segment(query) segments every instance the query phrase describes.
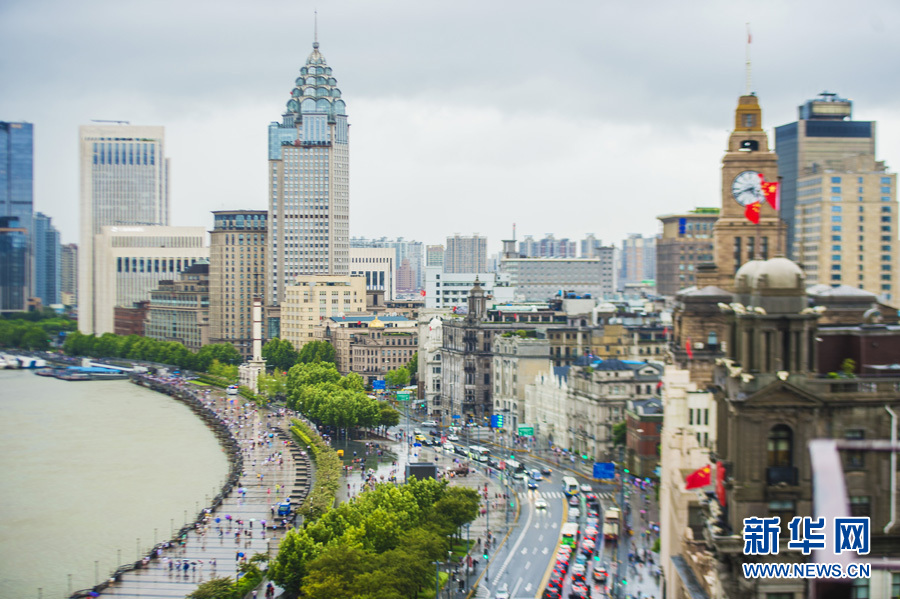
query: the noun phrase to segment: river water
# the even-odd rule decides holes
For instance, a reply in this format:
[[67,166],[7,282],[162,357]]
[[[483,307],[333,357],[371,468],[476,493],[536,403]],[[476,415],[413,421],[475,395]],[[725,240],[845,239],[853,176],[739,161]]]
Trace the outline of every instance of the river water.
[[228,473],[228,461],[211,430],[180,402],[125,381],[68,382],[34,375],[32,371],[0,371],[0,534],[0,597],[39,597],[54,599],[66,597],[69,589],[80,590],[95,585],[95,570],[102,581],[121,563],[133,562],[156,543],[167,539],[185,523],[185,511],[189,520],[218,492]]

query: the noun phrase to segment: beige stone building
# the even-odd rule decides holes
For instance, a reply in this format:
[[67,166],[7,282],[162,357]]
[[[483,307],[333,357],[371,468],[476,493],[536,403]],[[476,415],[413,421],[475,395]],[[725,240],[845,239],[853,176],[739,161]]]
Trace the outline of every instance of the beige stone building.
[[400,316],[370,315],[366,314],[327,318],[324,325],[317,326],[316,333],[317,339],[328,341],[335,347],[336,368],[344,375],[354,372],[362,376],[368,384],[377,379],[383,379],[387,372],[406,365],[418,349],[418,327],[416,322]]
[[548,371],[550,367],[549,350],[549,342],[546,338],[522,337],[510,331],[495,337],[493,341],[493,352],[494,414],[504,414],[504,431],[515,435],[519,425],[532,425],[533,423],[526,420],[524,402],[526,385],[534,380],[539,373]]
[[291,342],[297,350],[316,337],[316,329],[332,316],[344,316],[348,318],[364,315],[366,308],[366,290],[364,277],[339,276],[335,275],[304,275],[296,278],[293,284],[286,289],[280,312],[280,338]]
[[199,261],[178,275],[177,279],[160,281],[159,287],[151,291],[144,333],[147,337],[163,341],[176,341],[182,343],[187,349],[196,352],[204,345],[209,344],[209,262]]
[[241,354],[245,360],[250,359],[252,352],[252,307],[254,298],[262,298],[265,304],[266,258],[267,212],[260,210],[231,210],[227,211],[214,211],[214,227],[210,234],[210,342],[215,343],[231,343]]

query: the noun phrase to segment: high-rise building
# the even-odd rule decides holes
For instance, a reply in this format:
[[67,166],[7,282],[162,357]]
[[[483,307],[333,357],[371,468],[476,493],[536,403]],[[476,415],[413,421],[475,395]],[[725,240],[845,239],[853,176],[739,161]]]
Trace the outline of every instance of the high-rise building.
[[391,301],[396,298],[398,286],[397,282],[396,249],[384,247],[357,247],[351,246],[350,252],[351,268],[351,276],[365,277],[367,290],[384,291],[384,301]]
[[[105,227],[140,227],[167,226],[169,222],[169,162],[164,153],[164,128],[157,126],[136,126],[104,123],[80,127],[80,229],[78,283],[79,312],[78,319],[79,330],[85,334],[113,332],[113,304],[107,305],[102,313],[98,311],[97,286],[114,284],[107,280],[99,281],[94,269],[98,260],[95,254],[95,236],[100,235]],[[153,285],[146,288],[139,299],[148,299],[149,290],[157,284],[153,280]],[[103,293],[109,298],[109,287]]]
[[33,124],[23,122],[8,122],[0,121],[0,216],[12,216],[19,217],[18,226],[26,228],[30,233],[33,208]]
[[636,284],[655,279],[656,265],[656,237],[644,237],[640,234],[630,234],[622,243],[620,266],[618,285],[619,290],[624,290],[627,285]]
[[444,245],[427,245],[425,249],[426,253],[426,266],[443,266],[444,260]]
[[551,234],[547,234],[543,239],[535,240],[533,236],[527,235],[523,241],[519,243],[519,254],[524,257],[563,258],[572,258],[576,257],[577,244],[567,238],[557,239]]
[[252,358],[252,309],[254,297],[265,298],[267,271],[269,262],[266,257],[268,228],[266,210],[229,210],[214,212],[214,227],[210,234],[209,301],[209,337],[211,343],[230,343],[247,359]]
[[313,49],[295,82],[280,122],[270,123],[268,132],[269,185],[268,256],[269,266],[267,300],[272,305],[279,305],[284,301],[286,290],[299,275],[347,276],[350,269],[349,244],[349,152],[346,107],[332,72],[314,41]]
[[479,273],[486,272],[487,260],[487,238],[476,234],[469,236],[454,235],[446,238],[446,249],[444,257],[444,273]]
[[585,258],[593,258],[598,257],[600,248],[604,247],[601,240],[595,237],[594,234],[588,234],[580,243],[580,257]]
[[615,248],[611,246],[602,249],[597,258],[501,258],[500,271],[509,275],[511,286],[515,288],[516,295],[525,301],[546,301],[561,294],[590,294],[594,299],[613,295],[616,290],[616,281]]
[[66,244],[61,247],[60,270],[60,283],[61,301],[64,305],[71,306],[77,305],[77,286],[78,264],[78,248],[77,244]]
[[[92,271],[94,280],[90,305],[93,309],[93,329],[97,335],[115,331],[115,307],[131,308],[137,302],[149,300],[151,291],[157,288],[161,280],[172,280],[198,260],[209,260],[209,249],[206,243],[206,230],[202,227],[132,227],[110,226],[101,228],[101,233],[94,238]],[[88,301],[82,297],[79,309],[88,308]]]
[[20,220],[18,216],[0,216],[0,312],[17,312],[26,310],[29,295],[30,273],[28,258],[29,236],[28,229],[20,225]]
[[852,121],[852,102],[833,93],[823,92],[816,98],[809,100],[798,108],[798,121],[775,127],[775,150],[778,156],[778,171],[781,176],[781,196],[780,215],[787,225],[787,242],[785,248],[789,256],[793,258],[798,233],[797,212],[798,204],[802,201],[798,191],[798,181],[801,177],[835,168],[843,170],[846,158],[853,156],[875,156],[875,123],[870,121]]
[[61,248],[59,231],[52,224],[52,219],[40,212],[34,213],[32,235],[34,296],[40,299],[44,306],[60,303]]
[[350,320],[366,311],[366,294],[364,277],[320,275],[304,275],[296,278],[295,282],[287,288],[285,299],[281,306],[280,338],[291,342],[297,350],[314,339],[316,329],[332,316],[336,316]]
[[784,190],[782,194],[782,213],[789,226],[789,248],[806,273],[808,284],[849,285],[877,293],[882,301],[896,305],[898,298],[898,270],[897,213],[896,174],[888,172],[884,162],[875,158],[875,122],[852,121],[852,103],[833,94],[825,93],[799,107],[799,121],[776,128],[776,145]]
[[657,294],[665,296],[674,296],[679,290],[696,284],[697,267],[701,264],[714,262],[713,229],[721,211],[717,208],[697,208],[686,213],[663,215],[657,217],[661,224],[661,233],[656,244],[656,282]]

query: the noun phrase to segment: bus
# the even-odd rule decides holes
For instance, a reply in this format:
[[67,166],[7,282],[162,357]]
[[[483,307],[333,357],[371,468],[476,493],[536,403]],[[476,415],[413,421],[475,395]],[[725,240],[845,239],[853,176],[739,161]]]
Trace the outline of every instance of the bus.
[[576,479],[573,477],[565,476],[562,481],[564,493],[567,497],[571,497],[579,493],[579,485]]
[[561,545],[567,545],[574,548],[578,540],[579,532],[578,524],[575,522],[567,522],[562,526],[561,535]]
[[469,448],[469,458],[481,462],[486,462],[490,453],[488,449],[484,447],[476,445],[470,445]]

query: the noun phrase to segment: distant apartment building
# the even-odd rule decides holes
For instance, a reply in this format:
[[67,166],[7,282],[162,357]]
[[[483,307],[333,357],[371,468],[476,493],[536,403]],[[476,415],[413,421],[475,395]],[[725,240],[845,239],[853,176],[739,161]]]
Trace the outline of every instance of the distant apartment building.
[[681,289],[692,286],[696,283],[696,273],[698,264],[713,262],[713,229],[720,212],[718,208],[697,208],[688,212],[658,216],[662,229],[656,243],[656,286],[658,295],[673,296]]
[[[134,242],[146,242],[157,233],[144,235],[143,230],[169,226],[169,161],[165,156],[164,127],[104,123],[79,127],[80,167],[80,226],[78,282],[79,313],[78,318],[79,330],[84,334],[113,332],[113,306],[130,305],[135,301],[149,299],[149,290],[155,287],[160,278],[151,276],[146,263],[140,271],[122,271],[128,280],[143,279],[139,293],[123,292],[122,305],[114,299],[116,260],[126,256],[129,247],[134,247],[135,252],[127,257],[135,259],[135,266],[140,269],[139,260],[156,259],[183,259],[207,258],[204,252],[191,253],[206,243],[195,246],[196,241],[186,242],[182,238],[173,246],[156,246],[162,251],[157,255],[148,247],[130,246],[124,238],[128,232],[135,232]],[[181,237],[173,230],[160,237]],[[98,250],[94,247],[97,242],[108,245]],[[102,272],[94,271],[98,264],[103,268]],[[154,273],[170,276],[169,271]],[[127,245],[114,245],[120,241]]]
[[188,267],[172,280],[161,280],[157,289],[151,290],[144,335],[162,341],[175,341],[181,343],[188,349],[195,352],[209,342],[209,262],[201,260]]
[[487,238],[476,234],[471,236],[462,236],[457,234],[446,238],[446,248],[444,256],[444,273],[477,273],[486,272],[487,262]]
[[548,258],[552,257],[565,258],[573,258],[577,256],[577,243],[566,238],[557,239],[551,234],[547,234],[543,239],[535,240],[532,236],[528,235],[519,244],[519,254],[523,257],[539,257]]
[[78,244],[66,244],[61,247],[60,266],[60,283],[61,301],[64,305],[71,306],[77,305],[78,256]]
[[136,302],[130,306],[116,306],[114,309],[114,327],[113,334],[121,336],[126,336],[133,335],[144,336],[146,321],[149,309],[149,300]]
[[594,258],[599,256],[600,250],[604,247],[601,240],[597,238],[592,234],[588,234],[584,239],[580,241],[580,257],[585,258]]
[[206,243],[206,230],[202,227],[164,227],[110,226],[101,228],[101,233],[95,236],[93,241],[92,282],[91,288],[93,323],[92,327],[97,335],[114,331],[115,306],[130,307],[136,302],[150,299],[150,290],[156,289],[162,280],[171,280],[198,261],[209,259],[209,248]]
[[228,343],[233,345],[247,361],[252,357],[252,307],[254,298],[259,297],[265,302],[266,281],[269,264],[267,258],[268,212],[263,210],[227,210],[213,212],[214,225],[210,235],[209,284],[209,338],[211,343]]
[[317,328],[332,316],[351,318],[365,314],[367,296],[364,276],[305,275],[296,277],[294,284],[288,287],[280,310],[280,338],[291,342],[297,350],[308,342],[314,340]]
[[397,270],[397,287],[400,292],[410,293],[415,291],[415,274],[411,266],[408,258],[404,258],[401,262],[400,266]]
[[444,262],[444,245],[427,245],[425,250],[426,252],[426,266],[443,266]]
[[408,260],[413,283],[409,290],[418,291],[424,287],[424,244],[418,241],[405,239],[401,237],[394,239],[385,237],[374,239],[359,237],[353,237],[350,243],[352,248],[392,248],[395,252],[393,264],[395,280],[399,273],[397,272],[402,265],[404,259]]
[[622,247],[620,251],[620,267],[618,279],[618,290],[624,290],[629,286],[655,280],[656,274],[656,237],[644,237],[640,234],[630,234],[622,243]]
[[393,301],[396,297],[398,288],[397,279],[398,270],[397,263],[397,249],[389,247],[360,247],[351,243],[350,254],[350,264],[351,276],[365,277],[367,290],[376,290],[384,292],[384,301]]
[[507,303],[515,300],[515,289],[511,286],[509,276],[502,273],[448,273],[440,267],[426,267],[425,298],[425,307],[430,309],[447,308],[452,309],[466,306],[469,292],[477,280],[484,291],[496,303]]

